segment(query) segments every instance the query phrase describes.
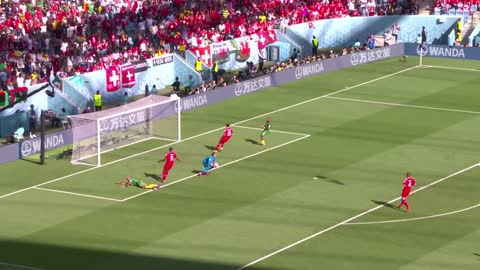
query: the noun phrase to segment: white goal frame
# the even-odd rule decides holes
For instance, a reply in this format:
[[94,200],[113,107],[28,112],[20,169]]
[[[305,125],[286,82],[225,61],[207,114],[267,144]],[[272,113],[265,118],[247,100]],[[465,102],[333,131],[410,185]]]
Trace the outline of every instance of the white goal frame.
[[[97,150],[95,154],[85,156],[75,160],[74,154],[70,163],[76,165],[80,164],[84,165],[88,165],[97,167],[102,165],[101,155],[112,151],[142,142],[147,140],[154,139],[177,142],[181,141],[181,100],[177,95],[173,95],[168,98],[154,95],[149,96],[142,99],[142,100],[150,98],[153,102],[150,104],[132,108],[111,114],[108,113],[109,110],[100,111],[99,113],[106,114],[108,115],[102,117],[94,118],[86,116],[94,113],[89,113],[83,117],[79,115],[71,116],[71,118],[88,119],[92,121],[96,121],[96,135],[91,138],[96,137],[96,144]],[[150,137],[146,138],[113,148],[114,149],[102,150],[102,142],[101,123],[106,120],[138,112],[164,104],[172,103],[173,101],[175,108],[175,113],[177,118],[176,137],[175,139],[161,137],[152,135],[153,125],[149,125],[150,129]],[[81,161],[93,157],[96,156],[97,162],[94,164]],[[118,107],[112,109],[117,111],[122,109],[122,107],[132,107],[131,105],[136,102],[134,102]],[[151,115],[146,122],[156,120],[152,118],[152,111],[150,111]],[[73,135],[73,142],[75,145],[75,135]],[[75,125],[71,128],[74,129]]]

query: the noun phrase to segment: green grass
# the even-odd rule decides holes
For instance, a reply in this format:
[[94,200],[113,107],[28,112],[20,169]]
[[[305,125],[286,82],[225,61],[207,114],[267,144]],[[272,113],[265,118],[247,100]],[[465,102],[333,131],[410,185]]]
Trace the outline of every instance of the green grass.
[[[417,68],[405,71],[419,62],[417,58],[406,60],[394,59],[316,76],[186,113],[182,117],[182,135],[186,140],[173,146],[183,161],[175,163],[166,188],[129,199],[145,190],[133,188],[124,189],[113,183],[128,175],[154,183],[163,170],[160,161],[166,151],[166,142],[151,140],[102,155],[104,166],[99,168],[73,166],[66,160],[54,160],[55,153],[50,154],[45,166],[38,165],[33,160],[8,163],[0,167],[0,214],[2,218],[0,238],[0,269],[26,269],[6,263],[52,270],[116,269],[235,270],[258,259],[249,269],[266,270],[348,269],[371,270],[478,269],[480,251],[476,245],[480,239],[480,207],[445,216],[424,218],[469,208],[478,204],[480,168],[475,167],[450,177],[445,177],[477,163],[480,146],[480,109],[477,71],[434,68]],[[227,122],[253,128],[261,127],[267,115],[273,117],[273,130],[294,132],[298,134],[271,132],[264,148],[253,143],[258,140],[259,130],[234,126],[235,136],[218,156],[221,167],[207,177],[193,177],[196,170],[201,169],[201,159],[208,155],[221,134],[220,128]],[[395,209],[405,171],[411,171],[418,181],[415,191],[440,179],[444,180],[410,195],[411,213]],[[423,59],[425,65],[476,69],[478,62]],[[123,200],[119,202],[36,189],[33,184],[44,188]],[[310,100],[343,89],[348,90],[326,97]],[[299,106],[283,108],[307,100]],[[128,156],[148,151],[132,158]],[[273,252],[288,246],[283,252]],[[384,204],[374,211],[365,212]],[[356,219],[343,223],[357,215]]]

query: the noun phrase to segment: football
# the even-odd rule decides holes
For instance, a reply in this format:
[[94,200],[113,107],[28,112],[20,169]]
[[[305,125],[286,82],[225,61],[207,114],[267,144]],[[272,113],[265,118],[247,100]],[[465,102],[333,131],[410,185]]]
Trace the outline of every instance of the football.
[[216,161],[213,166],[213,168],[215,168],[219,167],[219,165]]

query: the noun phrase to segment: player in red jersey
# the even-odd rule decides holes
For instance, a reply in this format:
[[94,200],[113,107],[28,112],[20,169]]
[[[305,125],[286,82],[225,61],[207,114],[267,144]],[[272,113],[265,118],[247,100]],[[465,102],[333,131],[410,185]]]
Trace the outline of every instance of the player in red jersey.
[[166,182],[167,176],[168,178],[169,171],[173,166],[174,165],[174,161],[176,160],[180,161],[180,159],[178,158],[176,153],[174,152],[172,146],[171,148],[170,146],[169,151],[165,156],[160,162],[166,161],[165,162],[162,175],[162,182]]
[[227,123],[225,126],[224,132],[217,145],[215,149],[216,151],[220,151],[223,150],[224,144],[230,140],[233,135],[233,129],[229,126],[231,125]]
[[416,185],[416,182],[409,172],[407,172],[406,175],[406,177],[403,183],[404,188],[403,186],[402,194],[401,203],[398,207],[400,208],[404,205],[405,205],[407,209],[406,208],[407,213],[410,209],[408,202],[406,200],[411,191],[412,187]]

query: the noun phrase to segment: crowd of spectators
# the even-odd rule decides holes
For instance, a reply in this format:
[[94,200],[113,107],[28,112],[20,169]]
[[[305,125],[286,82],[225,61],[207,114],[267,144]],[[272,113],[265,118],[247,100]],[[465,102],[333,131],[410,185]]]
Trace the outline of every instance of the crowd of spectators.
[[0,39],[7,42],[0,42],[0,89],[27,86],[37,83],[100,69],[111,64],[120,64],[138,59],[164,55],[172,50],[181,51],[193,47],[206,45],[233,37],[238,37],[277,27],[283,28],[289,25],[320,19],[350,16],[365,16],[415,13],[416,5],[415,0],[388,0],[377,6],[374,0],[275,0],[271,1],[251,0],[150,0],[143,1],[122,0],[0,0]]
[[479,9],[480,5],[480,0],[435,0],[434,5],[434,9],[439,9],[441,14],[448,14],[451,9],[457,10],[461,10],[462,12],[467,11],[471,14],[473,11],[477,11]]
[[[238,71],[238,74],[227,74],[218,78],[218,81],[214,80],[202,82],[202,84],[198,87],[191,87],[191,84],[185,86],[185,92],[175,92],[175,94],[184,95],[192,95],[205,92],[233,84],[240,83],[240,81],[282,71],[315,62],[363,51],[367,51],[376,48],[371,44],[375,44],[375,38],[373,34],[365,38],[363,44],[358,40],[350,47],[345,47],[339,50],[329,50],[321,52],[316,55],[299,58],[295,50],[294,51],[289,59],[285,61],[276,63],[265,67],[262,63],[255,65],[251,62],[248,62],[245,69]],[[395,24],[391,27],[394,28]],[[385,46],[389,46],[386,43]]]

